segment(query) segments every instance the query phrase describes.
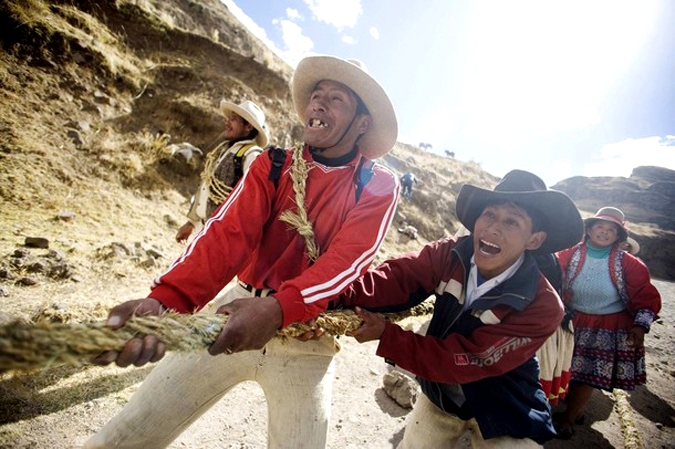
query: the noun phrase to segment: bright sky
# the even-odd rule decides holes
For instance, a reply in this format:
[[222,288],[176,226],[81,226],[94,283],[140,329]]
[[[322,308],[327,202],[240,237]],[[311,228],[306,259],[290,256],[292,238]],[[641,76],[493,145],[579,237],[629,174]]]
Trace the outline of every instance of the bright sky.
[[362,61],[388,93],[399,117],[399,141],[412,144],[429,143],[435,152],[453,151],[459,160],[478,162],[489,173],[500,177],[513,168],[529,170],[541,176],[550,185],[572,176],[629,176],[635,166],[654,165],[675,169],[675,0],[428,0],[417,2],[393,0],[222,0],[245,25],[293,66],[306,54],[328,54]]

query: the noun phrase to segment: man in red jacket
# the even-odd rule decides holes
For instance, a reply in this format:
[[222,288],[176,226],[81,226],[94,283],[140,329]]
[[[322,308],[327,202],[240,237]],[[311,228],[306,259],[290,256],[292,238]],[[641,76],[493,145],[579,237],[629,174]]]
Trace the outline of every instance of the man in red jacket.
[[[428,244],[417,254],[410,254],[386,261],[380,267],[369,271],[345,292],[343,305],[354,306],[365,323],[352,335],[360,342],[379,340],[377,354],[394,364],[417,375],[423,393],[408,419],[400,449],[427,449],[454,446],[465,432],[471,432],[474,447],[538,447],[555,436],[549,404],[539,382],[539,369],[535,353],[560,324],[563,314],[562,300],[540,272],[532,253],[550,253],[572,246],[584,232],[580,214],[570,198],[562,192],[548,190],[542,180],[529,172],[514,170],[506,175],[493,191],[467,185],[462,187],[456,201],[457,218],[472,234],[457,240],[447,239]],[[433,294],[435,298],[434,311],[426,335],[416,334],[365,310],[391,312],[413,306]]]
[[[117,329],[132,315],[160,314],[167,309],[189,314],[206,306],[206,310],[230,315],[217,340],[205,351],[167,356],[151,373],[122,411],[86,443],[85,447],[165,447],[237,383],[252,379],[264,389],[269,409],[268,447],[325,447],[330,412],[333,358],[339,347],[333,337],[325,336],[316,340],[283,342],[272,338],[280,327],[314,318],[352,282],[367,270],[383,241],[393,217],[398,197],[397,178],[388,170],[370,161],[386,154],[396,142],[397,123],[393,107],[383,89],[358,62],[327,56],[311,56],[300,61],[292,81],[293,102],[305,128],[305,145],[292,150],[271,150],[255,159],[247,173],[172,267],[156,279],[148,298],[126,302],[112,309],[107,325]],[[163,358],[165,346],[152,335],[129,341],[121,352],[105,352],[94,361],[99,364],[140,365]],[[289,215],[312,226],[289,231]],[[239,279],[225,294],[211,301],[235,276]]]

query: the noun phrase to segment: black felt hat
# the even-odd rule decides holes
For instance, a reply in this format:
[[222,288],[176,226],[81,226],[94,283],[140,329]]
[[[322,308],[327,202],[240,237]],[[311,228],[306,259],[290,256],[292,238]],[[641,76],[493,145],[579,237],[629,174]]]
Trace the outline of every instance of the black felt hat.
[[584,224],[578,209],[570,198],[563,192],[548,189],[543,181],[537,176],[529,172],[521,170],[513,170],[506,174],[493,190],[489,190],[470,185],[464,185],[461,189],[456,201],[456,214],[461,223],[472,232],[476,221],[487,205],[503,201],[513,202],[538,211],[543,218],[542,229],[548,235],[540,248],[534,251],[538,253],[552,253],[572,246],[582,240],[584,232]]

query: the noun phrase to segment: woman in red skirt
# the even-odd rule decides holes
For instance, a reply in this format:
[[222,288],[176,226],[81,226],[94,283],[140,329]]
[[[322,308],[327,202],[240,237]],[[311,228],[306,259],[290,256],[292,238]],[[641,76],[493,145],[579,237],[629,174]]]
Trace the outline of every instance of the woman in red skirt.
[[556,428],[559,438],[567,439],[572,436],[574,423],[581,420],[584,407],[595,389],[610,391],[614,389],[633,390],[637,385],[646,384],[644,337],[660,310],[661,302],[660,294],[651,282],[649,271],[641,260],[621,249],[619,245],[627,239],[624,214],[619,209],[612,207],[603,207],[592,217],[585,220],[586,233],[583,241],[573,247],[557,253],[563,273],[563,299],[574,309],[574,349],[571,367],[571,384],[566,398],[567,408],[557,419]]

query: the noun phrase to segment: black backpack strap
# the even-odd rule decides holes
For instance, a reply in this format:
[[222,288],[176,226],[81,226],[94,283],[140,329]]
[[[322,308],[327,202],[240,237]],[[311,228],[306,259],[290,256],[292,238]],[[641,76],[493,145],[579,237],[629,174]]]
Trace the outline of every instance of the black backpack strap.
[[239,181],[243,176],[244,172],[243,171],[243,160],[248,150],[254,146],[254,144],[247,144],[241,146],[238,150],[233,157],[235,178],[235,183]]
[[361,157],[354,175],[354,183],[356,187],[355,196],[355,202],[358,203],[364,187],[368,184],[372,178],[374,170],[374,162],[363,157]]
[[274,181],[275,189],[278,185],[278,181],[281,175],[281,173],[286,157],[286,152],[283,148],[271,146],[268,149],[268,156],[272,163],[268,178],[268,179]]

